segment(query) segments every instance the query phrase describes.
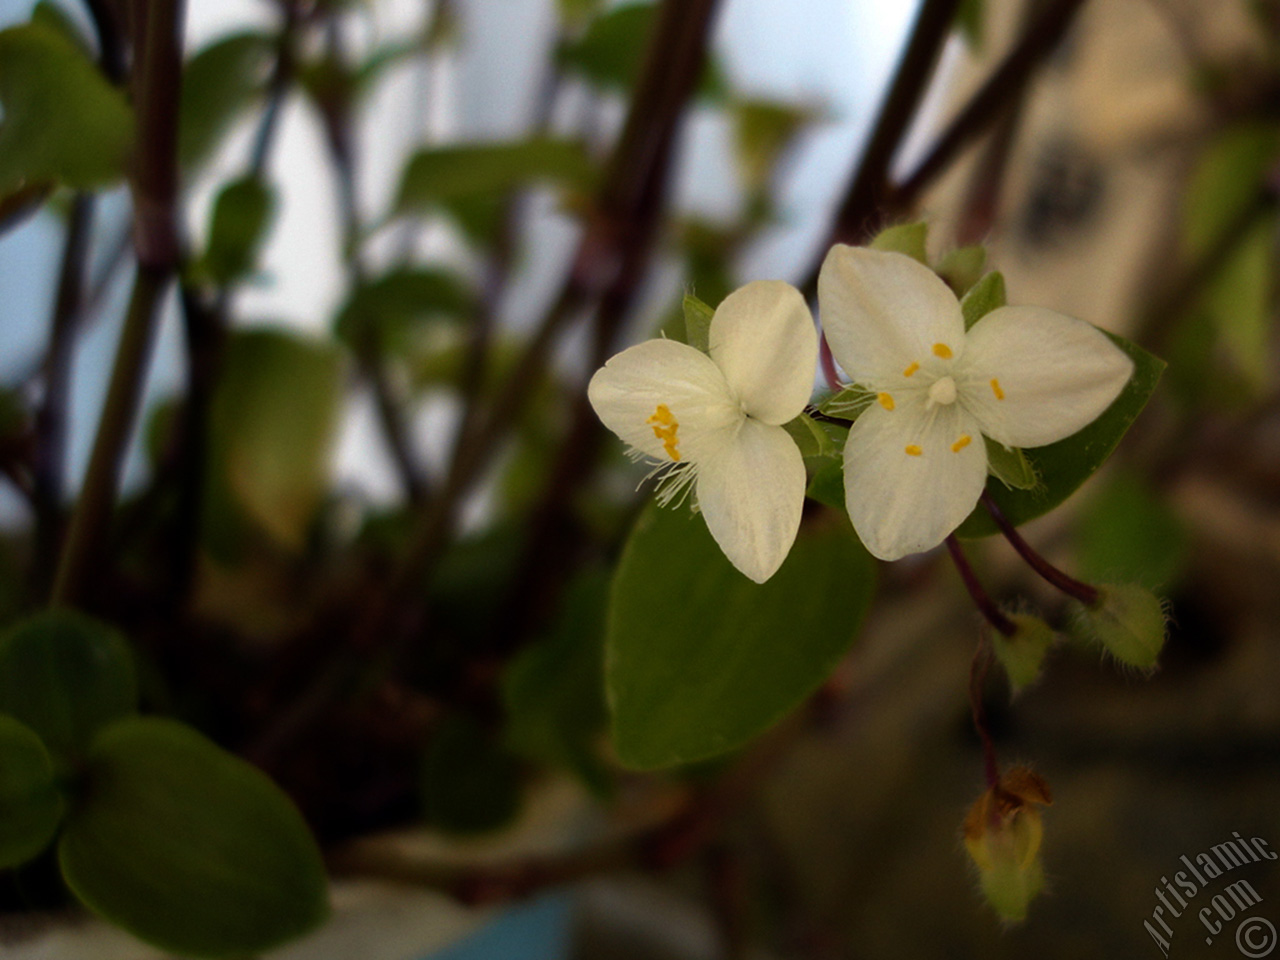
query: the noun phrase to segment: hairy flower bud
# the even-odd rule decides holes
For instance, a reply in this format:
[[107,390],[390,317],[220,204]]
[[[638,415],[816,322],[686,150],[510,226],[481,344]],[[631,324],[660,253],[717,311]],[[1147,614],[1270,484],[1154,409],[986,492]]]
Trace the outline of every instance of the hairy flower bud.
[[1082,609],[1080,621],[1087,635],[1101,643],[1109,653],[1122,663],[1144,670],[1153,670],[1166,638],[1167,618],[1159,598],[1138,584],[1098,586],[1099,597],[1096,604]]
[[1006,673],[1015,694],[1038,679],[1044,659],[1053,643],[1055,635],[1051,627],[1038,617],[1026,614],[1010,614],[1009,619],[1015,624],[1016,632],[1009,637],[994,631],[993,645],[996,656]]
[[970,856],[978,868],[982,892],[991,906],[1005,921],[1016,922],[1025,919],[1029,903],[1043,888],[1043,872],[1039,855],[1043,832],[1041,817],[1038,807],[1052,803],[1049,789],[1044,780],[1026,768],[1014,768],[981,796],[970,809],[964,821],[964,842]]

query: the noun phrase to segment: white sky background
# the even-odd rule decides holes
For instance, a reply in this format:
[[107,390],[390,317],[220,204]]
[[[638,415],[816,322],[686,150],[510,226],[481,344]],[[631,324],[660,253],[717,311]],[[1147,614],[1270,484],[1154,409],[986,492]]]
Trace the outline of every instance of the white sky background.
[[[780,208],[784,222],[744,257],[741,280],[762,277],[797,278],[827,228],[834,202],[841,194],[917,4],[870,0],[723,0],[713,48],[733,87],[751,95],[820,107],[828,120],[808,133],[786,167]],[[360,146],[361,206],[371,220],[387,208],[402,165],[425,130],[438,142],[519,138],[529,121],[555,30],[555,0],[459,0],[462,38],[456,53],[428,77],[411,68],[389,74],[370,101]],[[279,197],[280,212],[263,253],[264,282],[238,294],[236,313],[249,322],[281,322],[317,334],[326,330],[342,292],[334,191],[316,119],[298,97],[288,101],[270,169]],[[0,382],[11,384],[39,361],[47,337],[51,296],[61,243],[61,227],[51,215],[43,214],[0,240]],[[689,124],[674,191],[678,205],[712,219],[729,219],[739,202],[726,122],[702,108]],[[70,475],[76,483],[83,472],[115,348],[129,280],[122,275],[99,321],[79,344],[75,367]],[[535,316],[557,278],[554,268],[572,242],[573,227],[545,203],[536,204],[535,243],[503,312],[507,321],[520,326]],[[337,454],[338,477],[379,500],[394,494],[366,404],[354,403]],[[273,10],[262,0],[190,0],[187,17],[187,48],[193,50],[228,32],[273,23]],[[229,139],[186,205],[192,236],[200,237],[215,187],[243,170],[249,152],[251,121]],[[377,0],[367,39],[387,39],[412,31],[427,11],[425,0]],[[180,339],[171,310],[155,359],[149,397],[172,392],[180,386]],[[100,235],[114,236],[125,201],[122,195],[101,206]],[[32,3],[27,0],[0,0],[0,27],[27,19]],[[439,230],[423,241],[429,250],[451,259],[459,254]],[[0,518],[16,519],[13,493],[0,483]],[[666,271],[655,301],[670,294],[682,278]],[[141,459],[135,448],[129,467],[134,481],[140,476]]]

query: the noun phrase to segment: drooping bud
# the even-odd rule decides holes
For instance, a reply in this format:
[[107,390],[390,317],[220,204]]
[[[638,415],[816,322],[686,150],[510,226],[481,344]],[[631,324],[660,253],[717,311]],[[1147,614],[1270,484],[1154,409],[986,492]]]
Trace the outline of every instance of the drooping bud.
[[1099,585],[1097,604],[1081,607],[1080,622],[1087,635],[1101,643],[1108,652],[1122,663],[1144,670],[1154,669],[1166,638],[1167,618],[1159,597],[1137,584]]
[[964,844],[978,869],[982,891],[991,907],[1006,921],[1017,922],[1025,919],[1029,903],[1043,888],[1043,872],[1039,854],[1043,833],[1043,828],[1039,806],[1052,804],[1050,790],[1044,780],[1026,768],[1015,768],[1000,778],[999,782],[984,793],[970,809],[964,821]]
[[1038,679],[1044,659],[1055,639],[1054,630],[1040,618],[1029,614],[1010,614],[1009,618],[1017,629],[1010,637],[992,630],[995,654],[1005,671],[1015,694]]

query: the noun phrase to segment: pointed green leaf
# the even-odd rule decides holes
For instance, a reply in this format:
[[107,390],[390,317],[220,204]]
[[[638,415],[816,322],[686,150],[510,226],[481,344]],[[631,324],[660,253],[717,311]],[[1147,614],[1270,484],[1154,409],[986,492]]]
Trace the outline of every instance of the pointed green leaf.
[[0,197],[10,193],[27,183],[51,179],[76,188],[98,188],[122,177],[133,144],[134,124],[132,111],[122,93],[109,84],[92,60],[59,30],[40,21],[0,31],[0,171]]
[[301,549],[310,522],[323,501],[328,485],[329,456],[337,421],[342,382],[341,354],[332,344],[304,339],[282,331],[263,328],[236,333],[227,344],[222,374],[213,402],[214,462],[220,470],[219,480],[243,510],[284,547]]
[[735,135],[736,152],[744,183],[748,190],[767,189],[779,162],[802,128],[816,118],[815,111],[780,102],[754,99],[740,102],[734,105]]
[[31,729],[10,716],[0,715],[0,871],[18,865],[36,856],[52,841],[63,815],[64,803],[56,785],[54,764],[39,736]]
[[0,638],[0,713],[9,714],[33,729],[59,759],[78,757],[99,728],[137,711],[138,693],[132,654],[123,638],[109,626],[72,610],[56,609],[39,613],[9,628]]
[[[1041,482],[1032,490],[1007,489],[1000,481],[988,482],[988,491],[1010,521],[1018,525],[1042,515],[1062,503],[1104,463],[1141,411],[1154,391],[1165,367],[1164,362],[1124,338],[1108,333],[1108,337],[1129,355],[1135,364],[1134,374],[1120,395],[1098,419],[1074,435],[1052,444],[1024,451]],[[962,538],[984,537],[996,533],[997,529],[984,508],[980,504],[955,532]]]
[[[583,35],[563,45],[558,58],[563,67],[580,75],[593,85],[602,89],[629,92],[638,79],[655,19],[656,4],[647,0],[612,7],[593,20]],[[714,98],[723,97],[726,84],[713,62],[709,63],[698,89],[699,95]]]
[[1090,582],[1113,583],[1135,582],[1148,589],[1168,587],[1175,583],[1189,558],[1190,543],[1185,525],[1177,514],[1160,498],[1160,493],[1131,471],[1115,469],[1089,498],[1074,527],[1076,553],[1080,576]]
[[713,308],[691,294],[686,294],[683,299],[682,306],[685,323],[685,343],[705,353],[709,351],[709,327],[714,314]]
[[67,816],[58,849],[63,876],[73,893],[99,915],[162,949],[189,957],[229,957],[261,952],[308,932],[327,917],[326,879],[321,855],[302,817],[283,792],[261,772],[180,723],[156,718],[131,718],[110,726],[95,739],[84,764],[82,796]]
[[961,308],[967,330],[989,312],[1006,305],[1006,285],[1002,274],[998,271],[992,271],[977,281],[961,299]]
[[876,397],[875,393],[857,384],[850,384],[821,402],[818,406],[820,412],[832,417],[854,421]]
[[275,56],[276,40],[268,35],[256,32],[242,32],[221,38],[198,52],[185,66],[181,89],[179,132],[179,161],[184,170],[193,171],[205,162],[239,115],[265,94]]
[[963,297],[982,277],[986,261],[986,248],[980,245],[971,245],[950,250],[941,260],[936,267],[937,272],[959,297]]
[[988,473],[998,479],[1008,487],[1021,490],[1033,490],[1038,483],[1035,471],[1030,462],[1019,448],[1008,448],[984,436],[988,462]]
[[926,249],[927,239],[927,224],[922,222],[891,226],[881,231],[868,245],[872,249],[901,253],[911,257],[924,265],[928,265]]
[[1215,327],[1232,367],[1255,393],[1265,390],[1273,369],[1271,344],[1273,307],[1275,297],[1278,217],[1271,215],[1260,219],[1251,229],[1241,236],[1235,248],[1206,287],[1201,304]]
[[543,138],[509,143],[465,144],[424,150],[415,155],[406,168],[393,209],[395,215],[423,213],[442,207],[453,211],[455,204],[483,200],[494,200],[505,191],[532,183],[549,182],[580,188],[588,187],[594,179],[594,166],[580,143],[576,141]]
[[832,509],[842,512],[846,510],[846,502],[843,475],[843,459],[832,459],[825,462],[817,469],[806,490],[806,496]]
[[652,769],[699,761],[734,750],[769,728],[810,695],[847,652],[873,593],[874,564],[843,521],[803,529],[788,558],[770,581],[758,586],[734,569],[721,553],[700,516],[651,504],[636,524],[617,569],[611,595],[606,640],[606,674],[614,743],[621,761],[632,768]]
[[232,181],[220,191],[213,208],[207,248],[197,270],[200,275],[214,283],[224,285],[243,278],[254,269],[259,251],[273,213],[274,195],[270,187],[257,178],[250,176]]
[[1230,226],[1236,222],[1254,200],[1263,181],[1280,156],[1280,133],[1273,123],[1258,121],[1230,125],[1209,144],[1200,158],[1187,189],[1184,211],[1184,248],[1189,258],[1196,258],[1212,248]]
[[451,271],[435,268],[402,267],[367,281],[353,291],[338,315],[336,331],[338,337],[354,349],[358,349],[365,330],[372,329],[383,351],[399,356],[417,345],[430,324],[441,319],[455,323],[473,310],[473,297],[460,277]]

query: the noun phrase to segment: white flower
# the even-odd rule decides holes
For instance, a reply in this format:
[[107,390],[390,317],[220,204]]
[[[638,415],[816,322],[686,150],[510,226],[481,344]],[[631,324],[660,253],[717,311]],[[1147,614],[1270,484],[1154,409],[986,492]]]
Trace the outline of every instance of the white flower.
[[793,544],[800,521],[807,481],[801,453],[782,425],[800,414],[811,396],[817,353],[817,335],[807,306],[798,290],[780,281],[756,281],[728,295],[715,312],[709,330],[709,356],[688,345],[666,340],[651,340],[632,347],[613,357],[591,380],[587,394],[599,418],[640,456],[654,462],[666,482],[659,496],[664,504],[696,482],[696,499],[712,535],[734,567],[759,584],[777,571]]
[[887,561],[929,549],[943,541],[973,510],[987,479],[987,458],[983,435],[1007,447],[1036,447],[1068,437],[1096,419],[1120,393],[1133,371],[1132,361],[1094,326],[1040,307],[1001,307],[987,314],[966,333],[959,302],[943,281],[927,267],[902,254],[836,245],[827,256],[818,279],[821,320],[834,356],[853,381],[876,394],[876,399],[853,424],[844,452],[846,503],[854,527],[870,552]]

